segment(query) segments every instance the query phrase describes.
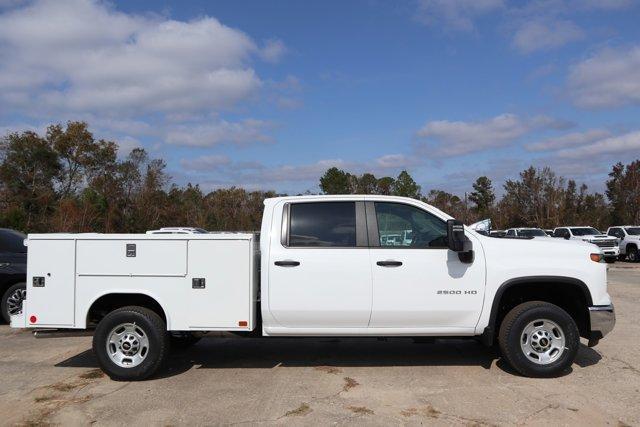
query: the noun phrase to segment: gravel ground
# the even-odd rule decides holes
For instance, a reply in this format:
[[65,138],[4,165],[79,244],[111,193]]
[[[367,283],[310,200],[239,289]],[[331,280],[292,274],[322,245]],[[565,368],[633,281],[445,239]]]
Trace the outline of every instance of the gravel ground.
[[392,424],[537,425],[640,425],[640,264],[617,263],[609,270],[609,290],[617,310],[617,325],[613,332],[592,349],[583,345],[570,373],[557,379],[529,379],[514,375],[495,352],[469,340],[439,340],[434,343],[417,343],[409,339],[252,339],[208,338],[186,352],[174,353],[159,378],[144,382],[132,383],[111,381],[100,372],[90,349],[90,337],[34,339],[29,332],[12,330],[6,324],[0,327],[0,425],[62,424],[67,425],[284,424],[347,424],[388,425]]

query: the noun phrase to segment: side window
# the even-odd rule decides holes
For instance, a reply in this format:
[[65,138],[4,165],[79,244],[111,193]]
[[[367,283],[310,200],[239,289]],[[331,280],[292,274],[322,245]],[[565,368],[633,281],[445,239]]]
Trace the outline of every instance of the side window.
[[515,230],[511,229],[509,231],[508,229],[506,235],[511,236],[515,236],[516,234],[515,235]]
[[355,202],[319,202],[317,203],[295,203],[290,206],[289,241],[289,247],[356,247],[356,219]]
[[619,238],[624,238],[624,236],[622,234],[620,229],[618,228],[612,228],[608,233],[609,236],[611,236]]
[[408,205],[396,203],[376,202],[375,207],[379,238],[381,247],[429,248],[447,248],[446,233],[446,223],[433,215],[421,209]]
[[568,233],[566,229],[564,229],[560,228],[559,230],[558,228],[554,234],[554,237],[567,237],[568,235]]

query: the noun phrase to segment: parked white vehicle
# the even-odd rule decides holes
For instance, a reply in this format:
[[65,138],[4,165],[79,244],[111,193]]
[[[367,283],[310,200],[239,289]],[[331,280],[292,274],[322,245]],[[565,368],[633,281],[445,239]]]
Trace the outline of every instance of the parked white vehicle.
[[511,228],[506,230],[506,236],[540,238],[550,238],[545,231],[539,228],[529,228],[521,227],[519,228]]
[[607,263],[614,263],[617,259],[619,255],[619,249],[617,239],[611,237],[601,233],[600,231],[592,227],[586,226],[569,226],[567,227],[559,227],[555,228],[553,237],[558,237],[570,240],[577,240],[591,243],[596,245],[601,248],[603,254]]
[[155,230],[150,230],[145,233],[147,234],[201,234],[208,233],[208,231],[201,228],[187,227],[165,227]]
[[607,291],[606,270],[600,251],[591,244],[545,239],[495,239],[476,233],[437,209],[418,200],[400,197],[347,195],[287,197],[266,199],[260,234],[33,234],[28,236],[28,298],[22,315],[11,317],[12,328],[95,329],[92,346],[101,368],[114,379],[128,380],[145,379],[154,373],[165,359],[172,342],[195,342],[194,331],[225,331],[247,336],[408,336],[477,337],[488,346],[498,342],[505,360],[525,376],[556,376],[572,364],[583,336],[593,346],[615,326],[615,313]]
[[618,239],[619,257],[622,260],[627,259],[632,262],[640,262],[640,226],[634,226],[628,225],[626,226],[620,226],[610,227],[607,231],[607,235],[614,237]]

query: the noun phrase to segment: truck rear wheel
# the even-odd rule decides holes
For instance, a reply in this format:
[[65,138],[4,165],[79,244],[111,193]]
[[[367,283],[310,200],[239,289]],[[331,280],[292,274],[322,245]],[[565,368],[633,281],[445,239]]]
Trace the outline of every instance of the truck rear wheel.
[[532,301],[518,305],[507,314],[500,327],[499,336],[499,346],[504,357],[511,366],[522,375],[530,377],[549,377],[558,376],[571,366],[575,358],[580,344],[577,326],[571,316],[558,306],[543,301]]
[[95,331],[93,339],[93,350],[96,356],[100,367],[111,379],[127,381],[143,380],[154,374],[162,364],[169,350],[169,337],[165,323],[158,314],[144,307],[130,306],[114,310],[105,316],[99,323]]
[[629,261],[632,262],[637,262],[640,260],[639,255],[638,249],[634,246],[631,246],[627,247],[627,256]]

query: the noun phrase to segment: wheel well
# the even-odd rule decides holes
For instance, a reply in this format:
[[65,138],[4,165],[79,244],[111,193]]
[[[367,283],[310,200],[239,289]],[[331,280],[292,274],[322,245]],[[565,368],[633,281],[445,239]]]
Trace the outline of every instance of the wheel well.
[[496,295],[496,300],[492,309],[490,325],[494,325],[491,330],[492,338],[496,336],[502,321],[508,312],[519,304],[530,301],[544,301],[558,306],[567,312],[574,320],[582,337],[588,337],[590,330],[588,307],[592,304],[589,292],[583,282],[562,282],[545,281],[541,282],[532,282],[514,283],[510,285],[506,285],[502,292]]
[[153,298],[144,294],[135,294],[117,293],[104,295],[97,299],[90,308],[87,314],[87,327],[94,326],[105,316],[110,312],[116,309],[127,306],[138,306],[147,308],[153,311],[161,317],[166,322],[166,315],[160,304]]
[[627,252],[632,248],[633,248],[637,249],[637,245],[634,243],[628,243],[625,248],[625,252]]

